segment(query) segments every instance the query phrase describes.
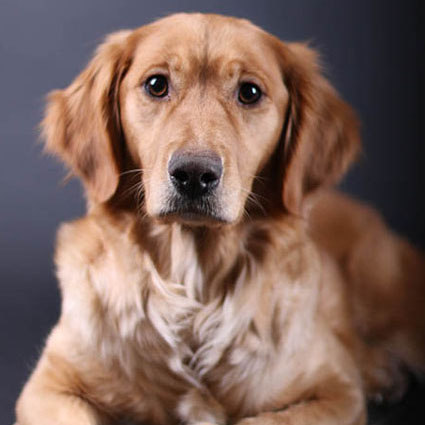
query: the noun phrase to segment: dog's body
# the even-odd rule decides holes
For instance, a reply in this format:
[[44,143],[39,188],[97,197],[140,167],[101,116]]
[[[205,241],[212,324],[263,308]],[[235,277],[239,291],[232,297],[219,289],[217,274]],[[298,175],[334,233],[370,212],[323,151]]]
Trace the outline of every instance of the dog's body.
[[[285,45],[247,22],[215,16],[177,15],[132,32],[117,33],[104,44],[88,67],[67,90],[52,94],[44,125],[48,149],[60,155],[85,182],[89,201],[88,216],[60,228],[56,258],[63,300],[61,318],[48,339],[42,358],[19,399],[17,413],[19,425],[95,425],[124,416],[160,424],[182,423],[325,424],[364,424],[366,397],[401,393],[405,381],[398,364],[421,369],[425,351],[424,332],[425,265],[421,254],[387,230],[377,214],[365,206],[336,193],[317,190],[336,181],[354,157],[358,147],[355,118],[319,73],[313,53],[303,45]],[[134,201],[134,168],[143,178],[135,182],[140,197]]]

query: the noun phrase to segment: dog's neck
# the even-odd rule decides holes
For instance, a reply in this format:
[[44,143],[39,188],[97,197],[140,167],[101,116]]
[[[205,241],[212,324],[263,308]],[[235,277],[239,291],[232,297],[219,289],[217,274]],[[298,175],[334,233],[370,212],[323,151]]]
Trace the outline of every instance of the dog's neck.
[[[252,260],[254,255],[259,257],[260,253],[254,253],[253,247],[249,246],[253,244],[249,237],[249,231],[241,224],[236,226],[219,228],[193,227],[177,223],[167,224],[154,224],[147,218],[141,220],[141,229],[146,229],[149,234],[145,233],[143,242],[147,252],[151,253],[154,264],[162,278],[168,281],[181,284],[185,287],[188,296],[200,302],[206,302],[214,298],[227,289],[224,285],[229,285],[234,279],[249,256]],[[263,240],[268,239],[264,231]],[[254,260],[261,261],[260,257]]]
[[299,240],[300,225],[294,226],[295,219],[290,217],[275,220],[247,219],[233,226],[209,227],[194,227],[178,223],[162,224],[148,217],[135,215],[137,224],[135,232],[141,250],[150,254],[153,263],[159,274],[164,280],[183,285],[189,297],[198,301],[204,303],[221,296],[225,293],[232,291],[238,276],[242,273],[251,273],[256,269],[261,269],[266,261],[270,261],[270,257],[274,252],[278,252],[277,245],[282,245],[282,241],[289,246],[293,242]]

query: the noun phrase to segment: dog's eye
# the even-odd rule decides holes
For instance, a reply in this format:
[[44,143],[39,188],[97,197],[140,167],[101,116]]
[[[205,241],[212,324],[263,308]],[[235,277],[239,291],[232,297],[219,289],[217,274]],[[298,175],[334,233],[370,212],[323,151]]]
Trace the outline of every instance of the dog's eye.
[[168,93],[168,82],[166,77],[162,75],[155,75],[148,78],[145,83],[145,88],[148,94],[154,97],[160,98],[165,97]]
[[239,87],[238,100],[243,104],[252,104],[258,102],[262,95],[262,91],[261,90],[256,84],[252,83],[244,83]]

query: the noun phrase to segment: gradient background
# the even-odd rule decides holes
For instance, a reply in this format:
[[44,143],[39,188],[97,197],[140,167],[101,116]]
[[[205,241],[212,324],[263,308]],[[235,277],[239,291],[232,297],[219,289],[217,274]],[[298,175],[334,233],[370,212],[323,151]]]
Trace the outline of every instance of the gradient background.
[[[380,209],[391,226],[421,247],[425,248],[424,194],[425,172],[424,77],[425,9],[423,0],[358,0],[354,1],[326,0],[165,1],[107,0],[1,0],[0,7],[0,349],[0,425],[12,424],[14,401],[37,359],[47,333],[58,317],[59,301],[52,260],[55,230],[60,222],[80,216],[85,212],[80,185],[75,180],[63,187],[60,183],[64,174],[60,165],[43,155],[37,141],[37,125],[41,118],[44,95],[50,90],[66,86],[86,64],[92,51],[106,33],[119,29],[136,27],[174,11],[198,11],[222,13],[247,18],[285,40],[308,40],[322,52],[331,80],[344,97],[357,111],[363,124],[364,156],[343,183],[345,190],[370,202]],[[425,392],[416,388],[403,404],[389,409],[373,409],[373,424],[425,423]]]

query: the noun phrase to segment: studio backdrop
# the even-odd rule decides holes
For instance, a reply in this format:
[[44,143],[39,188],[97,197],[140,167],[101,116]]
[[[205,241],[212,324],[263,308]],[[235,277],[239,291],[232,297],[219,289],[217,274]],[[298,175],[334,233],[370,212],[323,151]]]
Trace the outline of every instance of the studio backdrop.
[[57,319],[60,305],[52,261],[55,235],[59,223],[82,216],[85,207],[81,188],[75,180],[63,185],[64,170],[56,161],[43,155],[38,139],[38,124],[41,119],[45,95],[51,90],[66,87],[85,65],[94,49],[106,34],[119,29],[136,27],[173,12],[182,11],[212,12],[247,18],[283,40],[306,40],[320,51],[330,79],[341,94],[356,110],[362,123],[363,152],[357,164],[342,184],[344,190],[376,206],[391,226],[419,246],[425,248],[424,46],[425,13],[422,0],[274,0],[181,1],[103,0],[1,0],[0,5],[0,360],[0,424],[13,424],[13,405],[38,356],[46,335]]

